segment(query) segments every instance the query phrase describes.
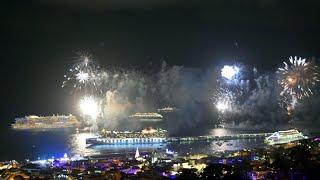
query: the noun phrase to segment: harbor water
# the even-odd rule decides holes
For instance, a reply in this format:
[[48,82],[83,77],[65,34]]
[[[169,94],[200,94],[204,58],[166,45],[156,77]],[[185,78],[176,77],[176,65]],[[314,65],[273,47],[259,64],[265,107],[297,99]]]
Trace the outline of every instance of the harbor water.
[[[140,154],[149,153],[154,150],[160,153],[164,153],[166,149],[177,152],[179,154],[185,154],[190,153],[194,154],[199,153],[212,154],[216,152],[230,150],[236,150],[257,148],[266,146],[265,145],[262,138],[246,139],[217,140],[196,142],[188,141],[159,144],[132,144],[128,145],[124,144],[112,145],[103,145],[87,146],[85,143],[85,139],[95,136],[93,133],[77,133],[74,128],[64,128],[60,129],[50,129],[28,130],[15,130],[9,129],[1,131],[1,136],[0,161],[16,159],[14,160],[22,161],[26,159],[45,159],[54,157],[57,158],[62,157],[66,153],[70,156],[76,155],[85,156],[107,156],[128,155],[133,154],[139,147]],[[208,133],[211,135],[220,136],[236,134],[255,133],[262,133],[261,130],[214,128]]]
[[[244,139],[230,140],[219,145],[219,141],[203,142],[182,142],[178,143],[150,144],[135,144],[127,145],[123,144],[115,145],[99,145],[86,147],[85,139],[95,136],[91,133],[77,133],[74,128],[63,128],[61,129],[50,129],[28,130],[14,130],[10,129],[2,131],[2,143],[0,152],[0,161],[16,159],[17,160],[22,161],[26,159],[45,159],[53,157],[57,158],[63,156],[66,152],[69,156],[76,155],[86,156],[107,155],[121,155],[134,153],[137,147],[138,147],[141,153],[147,153],[154,150],[160,153],[164,152],[168,149],[182,154],[189,153],[205,153],[209,154],[215,151],[231,150],[258,147],[263,145],[263,139]],[[245,131],[222,129],[213,129],[212,132],[220,135],[240,133],[245,133]]]

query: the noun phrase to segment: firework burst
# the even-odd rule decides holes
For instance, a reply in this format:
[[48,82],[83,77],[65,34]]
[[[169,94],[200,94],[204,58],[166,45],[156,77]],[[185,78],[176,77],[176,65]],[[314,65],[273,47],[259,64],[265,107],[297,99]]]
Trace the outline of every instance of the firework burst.
[[229,79],[227,80],[231,80],[238,72],[239,74],[239,68],[236,66],[231,66],[225,65],[221,70],[221,74],[223,77]]
[[280,95],[281,106],[285,105],[289,116],[292,116],[294,110],[298,104],[299,99],[304,99],[302,98],[308,97],[314,93],[312,90],[315,85],[319,80],[318,75],[318,71],[317,66],[310,62],[306,62],[306,59],[299,58],[295,57],[290,57],[289,60],[290,64],[284,62],[284,68],[278,68],[277,72],[280,76],[280,79],[278,81],[282,88]]
[[65,86],[70,83],[73,83],[73,87],[77,90],[79,90],[83,89],[86,91],[90,90],[92,92],[98,90],[98,88],[101,83],[102,73],[100,73],[99,68],[95,63],[92,57],[89,53],[78,53],[78,57],[79,56],[77,60],[74,64],[69,70],[68,74],[67,74],[63,76],[67,79],[63,82],[62,87],[66,87]]
[[86,96],[81,99],[80,100],[80,109],[83,115],[85,115],[89,116],[93,119],[97,119],[96,118],[99,114],[99,108],[98,104],[96,100],[93,96]]
[[313,94],[312,88],[317,83],[315,82],[319,81],[318,75],[318,71],[317,66],[310,62],[306,62],[306,59],[299,58],[295,57],[291,57],[289,58],[290,64],[284,62],[284,66],[283,68],[279,68],[277,72],[280,76],[280,78],[278,82],[282,87],[283,89],[280,94],[282,96],[286,94],[290,94],[293,98],[301,99],[305,97],[308,97]]
[[218,118],[219,118],[221,124],[223,124],[229,116],[230,117],[236,110],[236,94],[226,88],[221,88],[221,87],[217,89],[217,90],[213,95],[212,99],[214,103],[216,109],[218,110],[219,114]]
[[95,66],[95,62],[93,57],[90,53],[85,51],[86,52],[77,52],[76,55],[77,53],[77,58],[75,63],[74,63],[73,67],[77,67],[81,69],[91,67],[91,66]]
[[241,76],[241,71],[240,66],[232,65],[234,66],[225,65],[221,70],[221,76],[222,76],[224,81],[228,84],[238,84],[240,82]]

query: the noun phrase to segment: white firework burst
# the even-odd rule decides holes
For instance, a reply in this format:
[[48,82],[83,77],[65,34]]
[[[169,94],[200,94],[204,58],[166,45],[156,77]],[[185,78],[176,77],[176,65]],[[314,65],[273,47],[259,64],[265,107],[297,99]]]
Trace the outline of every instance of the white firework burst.
[[76,61],[73,66],[74,68],[77,67],[80,69],[86,68],[91,66],[95,66],[95,61],[93,57],[89,52],[85,51],[83,52],[77,52],[77,57]]
[[242,65],[238,64],[234,65],[231,66],[227,65],[226,65],[221,69],[222,85],[224,85],[228,86],[232,88],[237,88],[243,90],[247,90],[249,80],[244,77],[244,68]]
[[81,83],[84,83],[88,81],[90,77],[88,73],[81,71],[79,71],[76,75],[76,80]]
[[96,118],[99,114],[99,107],[98,103],[94,97],[92,96],[86,96],[81,99],[80,100],[80,109],[83,115],[87,115],[91,117],[92,119],[96,119]]
[[225,88],[219,88],[215,94],[213,94],[213,98],[212,98],[214,102],[215,106],[219,112],[223,113],[227,112],[231,112],[234,110],[235,106],[235,102],[236,98],[235,94],[231,91]]
[[238,72],[239,74],[240,69],[236,66],[231,66],[225,65],[221,70],[221,74],[223,77],[229,79],[227,80],[231,80]]
[[101,74],[99,70],[99,66],[97,66],[93,60],[91,55],[87,53],[78,53],[79,57],[79,58],[73,66],[69,69],[69,73],[63,76],[67,79],[63,82],[62,87],[66,87],[65,86],[70,83],[73,83],[73,87],[77,90],[79,90],[83,89],[86,91],[90,91],[92,92],[98,90],[101,83]]
[[216,109],[217,109],[218,113],[218,118],[220,122],[220,124],[224,124],[227,120],[228,119],[232,118],[233,116],[237,111],[237,106],[236,99],[237,97],[235,93],[226,88],[220,87],[219,87],[213,95],[212,99]]

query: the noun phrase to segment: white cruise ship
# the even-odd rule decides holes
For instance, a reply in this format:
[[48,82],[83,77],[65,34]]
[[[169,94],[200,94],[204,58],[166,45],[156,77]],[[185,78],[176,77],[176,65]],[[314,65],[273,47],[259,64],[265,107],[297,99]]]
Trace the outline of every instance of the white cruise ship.
[[167,130],[159,129],[154,129],[151,127],[149,127],[144,129],[140,132],[124,131],[125,132],[115,131],[107,131],[103,130],[94,138],[90,138],[86,139],[86,144],[89,145],[104,145],[125,144],[151,144],[166,143],[167,135]]
[[163,107],[165,108],[157,109],[158,113],[171,113],[177,111],[178,109],[174,107]]
[[63,115],[43,116],[38,116],[32,115],[19,118],[16,118],[14,124],[12,124],[12,128],[15,129],[28,129],[47,128],[62,128],[75,127],[79,125],[80,124],[76,117],[71,114],[67,116]]
[[155,113],[136,113],[131,115],[130,114],[130,118],[138,121],[145,122],[156,122],[161,121],[163,120],[163,116],[161,114]]
[[295,129],[291,129],[293,130],[282,131],[278,131],[274,133],[270,136],[265,138],[264,142],[271,145],[277,144],[281,144],[288,143],[292,141],[302,140],[303,139],[307,139],[307,136],[305,136],[300,132]]

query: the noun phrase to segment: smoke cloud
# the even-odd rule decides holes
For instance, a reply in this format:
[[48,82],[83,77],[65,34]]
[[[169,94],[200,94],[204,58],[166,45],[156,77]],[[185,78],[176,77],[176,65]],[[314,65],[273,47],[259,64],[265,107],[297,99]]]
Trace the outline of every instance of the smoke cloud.
[[[224,123],[229,127],[236,128],[266,128],[277,127],[288,122],[290,119],[294,118],[296,122],[320,122],[319,116],[316,112],[320,104],[319,96],[316,95],[312,98],[307,98],[297,107],[293,117],[289,117],[285,108],[279,107],[280,90],[275,73],[263,74],[259,74],[256,67],[242,79],[239,79],[235,85],[225,84],[217,72],[217,69],[209,68],[205,69],[195,68],[186,68],[182,66],[171,66],[164,62],[158,67],[149,67],[146,69],[138,69],[119,68],[100,72],[99,92],[95,93],[100,97],[101,112],[97,121],[93,126],[96,128],[105,128],[111,130],[121,129],[124,130],[141,128],[128,117],[132,114],[139,112],[157,112],[157,109],[170,106],[179,109],[170,116],[165,116],[166,129],[173,134],[194,133],[203,133],[216,125],[223,119]],[[222,87],[229,88],[233,93],[235,101],[231,111],[224,112],[224,114],[218,111],[211,97]]]

